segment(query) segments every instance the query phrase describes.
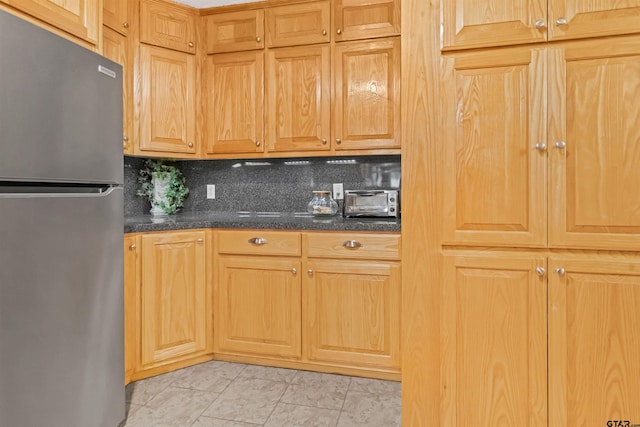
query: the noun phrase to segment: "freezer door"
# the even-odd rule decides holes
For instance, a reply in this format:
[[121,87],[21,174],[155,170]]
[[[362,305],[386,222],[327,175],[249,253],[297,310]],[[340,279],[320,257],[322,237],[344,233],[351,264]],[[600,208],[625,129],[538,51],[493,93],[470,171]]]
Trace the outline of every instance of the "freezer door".
[[88,192],[51,194],[0,194],[0,425],[27,427],[116,427],[125,416],[123,349],[123,196],[121,188],[114,188],[98,194]]
[[0,9],[0,180],[72,182],[93,182],[122,184],[123,180],[122,122],[122,71],[121,66],[93,52],[5,12]]

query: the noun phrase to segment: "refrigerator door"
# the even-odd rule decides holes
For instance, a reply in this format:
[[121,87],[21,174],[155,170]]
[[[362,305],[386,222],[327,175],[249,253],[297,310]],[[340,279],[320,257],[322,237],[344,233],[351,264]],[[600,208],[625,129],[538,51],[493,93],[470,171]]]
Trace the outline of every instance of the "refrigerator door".
[[93,194],[88,186],[77,193],[70,187],[47,189],[48,193],[19,193],[34,190],[29,188],[4,191],[0,185],[0,372],[0,425],[27,427],[115,427],[125,418],[125,407],[123,344],[123,193],[121,187],[112,187]]
[[24,181],[123,183],[122,122],[122,70],[121,66],[97,54],[25,21],[0,10],[0,146],[2,150],[0,157],[0,180]]

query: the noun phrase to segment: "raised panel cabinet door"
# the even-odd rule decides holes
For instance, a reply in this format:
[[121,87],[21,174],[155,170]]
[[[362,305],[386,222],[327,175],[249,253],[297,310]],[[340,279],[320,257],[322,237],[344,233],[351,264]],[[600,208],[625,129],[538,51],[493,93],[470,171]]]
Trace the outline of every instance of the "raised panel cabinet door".
[[518,47],[509,49],[452,55],[446,59],[442,104],[445,111],[444,177],[446,184],[443,190],[444,218],[443,240],[448,244],[545,247],[546,243],[546,169],[547,163],[546,118],[546,53],[544,49]]
[[486,1],[468,0],[444,0],[442,4],[443,18],[443,44],[445,49],[459,49],[520,44],[545,41],[547,37],[547,0],[490,0]]
[[264,88],[263,84],[264,52],[243,52],[228,54],[209,55],[206,62],[207,96],[206,112],[207,134],[207,153],[211,154],[222,153],[259,153],[264,151],[263,128],[263,110]]
[[312,361],[397,372],[400,370],[400,304],[401,278],[400,263],[381,261],[327,260],[309,259],[305,267],[303,292],[304,344],[306,357]]
[[96,0],[1,0],[5,3],[42,21],[50,24],[70,34],[88,42],[94,45],[98,45],[98,41],[101,23],[100,20],[100,10],[102,2]]
[[185,7],[176,5],[162,0],[141,0],[140,5],[140,42],[195,54],[197,37],[196,26],[196,15]]
[[330,134],[330,46],[315,45],[311,46],[273,49],[267,50],[267,73],[266,84],[267,100],[266,123],[268,151],[329,151],[331,146],[329,142]]
[[130,50],[128,38],[108,27],[103,28],[103,50],[102,54],[113,61],[119,63],[123,68],[123,148],[124,154],[133,154],[134,150],[132,138],[133,133],[132,124],[133,108],[132,95],[132,78],[131,80],[132,69],[129,54]]
[[129,0],[104,0],[103,9],[103,24],[116,31],[126,36],[130,25],[128,8]]
[[572,0],[549,0],[549,38],[553,40],[594,37],[623,34],[640,33],[640,0],[594,1]]
[[193,55],[152,46],[140,45],[140,79],[139,83],[140,99],[140,125],[139,148],[141,152],[195,154],[197,150],[195,138],[196,117],[195,91],[196,69],[196,60]]
[[355,40],[360,39],[400,35],[401,7],[401,0],[335,0],[334,7],[334,36],[336,41]]
[[295,258],[287,258],[232,256],[220,256],[219,260],[217,280],[214,293],[216,302],[215,331],[215,352],[284,358],[289,359],[298,359],[301,354],[301,316],[300,261]]
[[640,37],[627,37],[610,40],[578,41],[556,48],[549,49],[549,95],[550,115],[549,119],[550,197],[549,239],[551,247],[587,248],[613,250],[638,250],[640,238],[640,191],[640,147]]
[[260,49],[264,48],[264,10],[259,9],[257,10],[251,10],[210,15],[204,17],[206,30],[207,53],[218,53],[231,52]]
[[334,48],[334,67],[333,132],[336,150],[354,150],[392,148],[400,149],[401,120],[400,87],[400,38],[338,44]]
[[204,231],[188,231],[142,235],[141,305],[141,362],[144,369],[187,358],[206,351],[208,330],[207,311],[205,233]]
[[138,330],[139,321],[137,315],[137,298],[139,294],[139,289],[140,257],[138,237],[130,235],[125,235],[124,238],[124,364],[125,368],[124,377],[125,384],[129,383],[133,374],[139,367],[138,359],[139,349],[137,345],[139,337]]
[[546,261],[542,255],[532,254],[465,252],[451,252],[444,256],[442,286],[440,355],[441,365],[441,426],[467,426],[506,427],[522,425],[537,427],[547,427],[547,321],[547,292]]
[[[640,339],[640,259],[637,255],[622,257],[600,255],[577,257],[552,257],[549,261],[549,425],[573,427],[591,425],[632,425],[640,419],[640,400],[638,394]],[[612,420],[620,420],[619,424],[613,424]]]
[[266,15],[267,47],[293,46],[306,44],[325,43],[330,42],[330,1],[315,2],[267,8]]

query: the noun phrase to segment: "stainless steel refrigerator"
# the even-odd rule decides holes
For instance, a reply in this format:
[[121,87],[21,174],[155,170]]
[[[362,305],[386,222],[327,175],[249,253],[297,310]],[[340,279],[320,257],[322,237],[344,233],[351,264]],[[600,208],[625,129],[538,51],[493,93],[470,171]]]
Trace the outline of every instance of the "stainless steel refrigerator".
[[115,427],[125,416],[123,351],[123,240],[122,71],[120,66],[92,52],[0,10],[0,426],[20,427]]

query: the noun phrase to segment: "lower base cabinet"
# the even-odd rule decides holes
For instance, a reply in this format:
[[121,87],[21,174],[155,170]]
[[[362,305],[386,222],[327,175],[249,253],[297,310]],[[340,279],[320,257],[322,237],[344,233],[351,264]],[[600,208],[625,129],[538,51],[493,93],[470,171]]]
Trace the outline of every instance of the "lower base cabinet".
[[640,377],[640,365],[636,356],[640,353],[640,259],[637,255],[533,254],[486,251],[450,251],[445,256],[441,311],[441,339],[443,425],[462,426],[468,425],[507,426],[517,425],[550,426],[616,425],[613,420],[640,420],[640,401],[637,397],[637,384]]

